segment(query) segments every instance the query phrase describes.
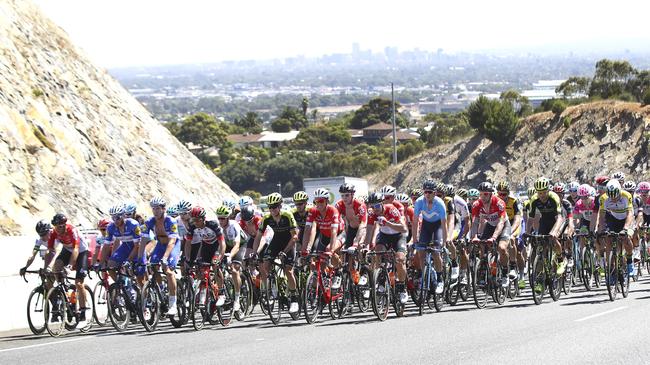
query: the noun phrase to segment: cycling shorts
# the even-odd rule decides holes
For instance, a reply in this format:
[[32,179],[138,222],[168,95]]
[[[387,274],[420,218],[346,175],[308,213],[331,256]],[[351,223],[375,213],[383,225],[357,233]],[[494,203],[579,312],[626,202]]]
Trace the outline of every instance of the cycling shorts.
[[[87,274],[88,266],[88,255],[89,251],[85,250],[87,251],[79,252],[75,262],[74,268],[72,269],[76,270],[76,274],[75,278],[81,280],[85,278]],[[59,255],[57,259],[62,261],[64,265],[68,265],[72,254],[72,252],[67,250],[68,249],[63,249]]]
[[[151,264],[159,264],[163,257],[167,248],[167,244],[163,244],[158,241],[155,247],[151,254],[150,261]],[[170,253],[167,259],[167,266],[172,269],[176,267],[178,260],[180,256],[180,247],[181,245],[179,240],[176,240],[174,247]]]
[[429,222],[423,219],[420,229],[418,242],[415,248],[418,249],[424,248],[430,245],[435,248],[439,249],[442,248],[443,235],[442,222],[443,221],[439,220],[434,222]]
[[122,243],[119,247],[112,255],[109,259],[114,262],[119,266],[126,262],[133,249],[134,245],[134,241],[128,241]]
[[377,238],[377,246],[382,245],[388,250],[392,249],[393,251],[406,253],[407,249],[406,248],[406,234],[401,233],[393,234],[387,234],[380,232]]
[[[511,230],[510,221],[506,220],[500,235],[496,241],[509,241],[511,234]],[[496,227],[489,224],[486,224],[483,232],[479,239],[486,240],[492,237],[496,228]]]
[[606,224],[607,230],[611,231],[612,232],[619,232],[623,230],[625,226],[625,223],[626,219],[617,219],[610,215],[606,215]]

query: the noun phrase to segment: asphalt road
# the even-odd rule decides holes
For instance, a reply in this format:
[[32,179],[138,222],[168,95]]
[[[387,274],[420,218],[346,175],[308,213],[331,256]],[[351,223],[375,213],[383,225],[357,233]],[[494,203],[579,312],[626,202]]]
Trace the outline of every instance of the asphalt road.
[[629,297],[610,302],[605,289],[589,292],[581,288],[555,302],[548,298],[539,306],[534,304],[529,289],[516,299],[499,306],[491,302],[482,310],[477,309],[471,300],[453,307],[446,306],[441,313],[429,312],[420,318],[413,306],[409,306],[405,317],[396,319],[393,313],[386,322],[379,322],[371,312],[355,314],[340,320],[325,318],[315,325],[309,325],[302,319],[293,322],[287,317],[276,327],[256,309],[256,314],[242,322],[235,322],[229,327],[213,326],[196,333],[190,325],[175,330],[165,321],[155,333],[146,333],[139,325],[124,333],[117,333],[110,327],[94,328],[87,334],[72,332],[57,339],[45,335],[35,336],[27,330],[0,333],[0,364],[35,364],[60,363],[64,358],[75,363],[98,364],[193,362],[198,364],[217,363],[354,363],[544,363],[620,363],[633,364],[650,362],[650,347],[647,340],[650,327],[650,277],[646,276],[631,285]]

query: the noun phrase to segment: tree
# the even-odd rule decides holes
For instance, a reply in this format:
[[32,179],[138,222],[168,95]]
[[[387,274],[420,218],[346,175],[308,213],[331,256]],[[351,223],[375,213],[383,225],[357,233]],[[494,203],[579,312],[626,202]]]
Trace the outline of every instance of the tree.
[[491,118],[492,108],[493,110],[492,104],[493,105],[492,101],[483,95],[480,95],[478,99],[470,104],[467,109],[468,121],[471,127],[483,133],[485,129],[484,124]]
[[259,117],[257,113],[253,112],[247,112],[245,115],[239,118],[235,119],[234,124],[242,128],[249,133],[261,133],[262,129],[262,121]]
[[481,96],[474,102],[470,104],[467,110],[470,125],[480,132],[485,134],[487,138],[501,145],[506,145],[511,142],[518,128],[520,123],[513,106],[508,100],[491,100]]
[[303,97],[301,104],[302,109],[302,113],[305,118],[307,117],[307,110],[309,105],[309,101],[307,97]]
[[[382,98],[373,98],[359,109],[355,111],[350,123],[350,127],[354,129],[361,129],[382,122],[392,124],[392,104],[391,100]],[[408,120],[403,114],[396,111],[396,124],[404,128],[408,127]],[[400,104],[396,101],[395,106],[396,110],[400,108]]]
[[231,145],[227,138],[227,134],[220,125],[219,125],[214,117],[205,113],[197,113],[186,118],[181,125],[176,136],[182,143],[192,143],[199,146],[206,147],[216,147],[220,148]]
[[516,115],[521,118],[525,117],[532,114],[533,109],[527,97],[523,96],[516,90],[511,89],[501,93],[500,98],[502,100],[510,103],[515,111]]
[[431,127],[428,131],[423,128],[418,129],[418,133],[420,134],[420,140],[424,142],[429,147],[433,147],[442,144],[451,142],[471,134],[474,131],[468,122],[466,113],[462,112],[461,113],[451,114],[447,113],[435,114],[430,113],[425,116],[423,120],[430,123]]
[[596,68],[594,76],[590,85],[589,96],[593,97],[597,96],[605,99],[619,96],[624,92],[630,80],[634,78],[637,72],[628,61],[602,59],[596,63]]
[[308,124],[306,116],[300,111],[296,108],[288,106],[285,106],[278,117],[280,119],[285,119],[289,121],[292,129],[299,130],[307,126]]
[[271,129],[275,132],[287,132],[291,131],[292,125],[291,121],[287,119],[281,118],[277,118],[279,119],[274,120],[271,125]]
[[556,93],[561,93],[565,98],[574,97],[581,95],[587,95],[590,87],[590,79],[586,77],[574,77],[569,78],[558,86],[555,90]]
[[351,142],[351,136],[347,130],[341,124],[327,123],[322,123],[320,124],[312,125],[302,130],[298,136],[290,144],[292,149],[307,150],[337,150]]

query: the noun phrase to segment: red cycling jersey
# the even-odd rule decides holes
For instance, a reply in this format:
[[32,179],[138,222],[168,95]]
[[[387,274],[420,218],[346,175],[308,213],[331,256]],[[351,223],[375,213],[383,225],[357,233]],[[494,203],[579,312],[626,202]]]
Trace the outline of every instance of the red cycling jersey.
[[485,207],[481,199],[476,200],[472,207],[472,215],[473,219],[478,218],[482,220],[485,219],[487,223],[493,226],[497,226],[500,219],[506,217],[506,207],[504,201],[500,199],[500,198],[493,194],[490,203],[489,207]]
[[414,207],[412,206],[408,206],[405,210],[406,223],[407,223],[409,228],[410,228],[414,218]]
[[76,247],[79,246],[80,241],[80,237],[77,229],[70,224],[66,224],[65,232],[60,235],[55,228],[52,230],[48,241],[48,249],[53,249],[56,241],[60,242],[66,250],[71,251]]
[[[383,204],[383,217],[388,221],[392,223],[401,223],[402,214],[400,212],[394,205],[390,204]],[[386,234],[394,234],[401,233],[387,226],[383,225],[380,227],[380,231]],[[378,218],[378,217],[374,212],[368,215],[368,225],[374,225]]]
[[252,220],[253,226],[252,230],[247,229],[247,222],[242,219],[238,222],[243,231],[253,238],[256,235],[263,218],[255,214]]
[[391,204],[396,208],[397,208],[402,216],[406,215],[405,214],[405,209],[403,204],[397,200],[394,199],[392,203],[389,204]]
[[[359,223],[367,221],[367,210],[365,204],[356,199],[353,199],[353,208],[354,214],[359,218]],[[339,213],[341,218],[347,218],[346,213],[346,207],[344,202],[342,199],[337,202],[335,206]]]
[[313,207],[309,212],[306,221],[306,225],[310,225],[316,223],[321,234],[327,237],[331,237],[331,231],[333,226],[338,227],[337,232],[338,233],[342,232],[343,229],[341,225],[342,221],[339,218],[339,212],[335,207],[331,205],[327,205],[326,210],[323,216],[317,207]]

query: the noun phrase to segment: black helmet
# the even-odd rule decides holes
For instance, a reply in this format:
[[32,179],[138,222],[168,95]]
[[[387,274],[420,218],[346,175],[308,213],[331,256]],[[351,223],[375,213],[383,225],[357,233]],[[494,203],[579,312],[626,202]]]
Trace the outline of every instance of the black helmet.
[[494,192],[492,184],[489,182],[483,182],[479,185],[478,190],[481,192]]
[[422,186],[423,191],[424,190],[435,190],[436,186],[436,182],[435,181],[431,179],[426,179]]
[[356,191],[356,187],[353,185],[349,183],[343,183],[339,188],[339,193],[353,193]]
[[368,204],[371,205],[377,204],[382,202],[384,198],[383,194],[376,192],[372,193],[368,196]]
[[67,221],[67,217],[62,213],[56,213],[52,219],[51,222],[52,226],[53,225],[65,224]]
[[52,228],[51,224],[44,220],[40,220],[36,225],[35,229],[38,235],[41,236],[50,231]]
[[247,206],[243,207],[240,213],[241,215],[241,219],[243,219],[245,221],[249,221],[254,218],[255,212],[252,206],[248,205],[250,206]]

